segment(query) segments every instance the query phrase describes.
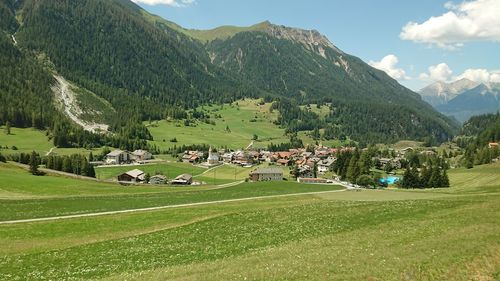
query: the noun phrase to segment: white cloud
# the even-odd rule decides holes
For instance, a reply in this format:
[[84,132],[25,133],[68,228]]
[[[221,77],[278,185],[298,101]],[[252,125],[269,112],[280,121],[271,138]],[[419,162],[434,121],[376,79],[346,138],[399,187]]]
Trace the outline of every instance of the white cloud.
[[389,54],[383,58],[379,61],[369,61],[369,64],[373,67],[383,71],[387,73],[388,75],[397,80],[405,80],[410,78],[406,76],[406,72],[402,69],[401,68],[397,68],[396,66],[399,60],[398,59],[395,55],[391,54]]
[[422,23],[410,22],[403,27],[400,38],[404,40],[408,40],[420,43],[426,43],[447,49],[455,49],[461,47],[465,42],[474,41],[493,41],[500,42],[500,0],[474,0],[472,1],[466,1],[459,4],[454,4],[450,1],[444,5],[449,11],[439,16],[432,17]]
[[195,0],[148,0],[131,0],[136,3],[141,3],[149,5],[167,5],[177,7],[184,7],[195,3]]
[[453,72],[446,63],[440,63],[440,64],[433,66],[428,67],[428,72],[419,74],[419,78],[424,81],[449,81],[452,77]]
[[463,72],[464,73],[455,78],[457,79],[456,80],[464,78],[480,83],[500,82],[500,71],[491,71],[484,69],[468,69]]
[[470,68],[465,70],[462,74],[455,76],[454,77],[453,72],[446,63],[440,63],[440,64],[433,66],[428,67],[428,72],[422,73],[419,75],[419,79],[427,83],[439,81],[452,82],[465,78],[478,83],[483,83],[500,82],[500,70],[474,69]]

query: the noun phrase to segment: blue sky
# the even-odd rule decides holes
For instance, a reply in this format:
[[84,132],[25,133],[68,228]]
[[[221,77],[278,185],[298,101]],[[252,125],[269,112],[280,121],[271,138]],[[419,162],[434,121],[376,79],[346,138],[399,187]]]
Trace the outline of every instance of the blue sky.
[[315,29],[326,35],[333,43],[346,52],[359,57],[366,62],[384,70],[403,84],[415,91],[430,83],[439,80],[452,81],[462,78],[467,78],[480,82],[500,82],[500,0],[441,1],[437,0],[404,1],[388,0],[326,0],[306,1],[282,0],[133,0],[150,12],[156,14],[187,28],[208,29],[223,25],[231,25],[246,26],[267,20],[277,24],[308,29]]

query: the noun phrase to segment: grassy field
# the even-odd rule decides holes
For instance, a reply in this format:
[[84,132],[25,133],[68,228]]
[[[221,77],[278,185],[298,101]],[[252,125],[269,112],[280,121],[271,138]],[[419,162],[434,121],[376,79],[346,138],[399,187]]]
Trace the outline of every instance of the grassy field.
[[[266,147],[270,142],[279,143],[289,140],[284,136],[284,130],[272,123],[277,117],[277,112],[269,113],[270,104],[258,105],[256,100],[245,100],[231,105],[207,107],[203,109],[210,111],[212,115],[220,114],[223,118],[211,118],[217,123],[214,125],[198,122],[196,126],[185,127],[182,121],[160,121],[149,126],[149,129],[154,138],[153,143],[163,149],[184,144],[210,144],[218,147],[222,147],[226,146],[233,149],[238,149],[245,148],[251,143],[254,133],[260,138],[255,143],[256,147]],[[170,142],[172,138],[177,138],[177,143]],[[231,131],[225,131],[228,126]],[[250,121],[255,119],[255,123]]]
[[[3,125],[0,129],[0,145],[2,148],[0,152],[6,154],[24,152],[30,152],[34,150],[38,151],[41,153],[46,153],[50,150],[53,145],[48,139],[44,132],[30,128],[11,128],[11,134],[9,135],[4,134],[4,129]],[[11,149],[14,145],[19,150],[13,150]],[[6,145],[9,149],[4,148]]]
[[[461,169],[449,171],[452,188],[439,190],[396,190],[348,192],[275,198],[95,217],[9,225],[0,225],[0,250],[0,280],[242,280],[499,280],[500,274],[500,165],[486,165],[469,170]],[[129,206],[143,202],[154,204],[156,200],[168,204],[190,200],[208,200],[258,195],[283,194],[292,191],[318,190],[329,186],[308,186],[285,182],[248,184],[223,189],[194,191],[167,189],[157,194],[141,188],[136,194],[115,195],[97,194],[87,201],[88,196],[72,195],[58,200],[75,199],[71,204],[83,207],[88,211],[99,206],[104,209],[122,204]],[[44,200],[18,200],[14,198],[0,203],[16,202],[22,206],[17,209],[1,206],[2,210],[15,218],[20,212],[23,217],[37,217],[41,208],[50,213],[59,213],[67,207],[62,203],[43,205]],[[220,173],[231,175],[229,170]]]
[[[42,155],[44,155],[52,149],[52,151],[60,155],[81,154],[88,155],[91,151],[95,154],[98,154],[101,150],[99,149],[89,150],[81,148],[55,148],[51,140],[46,136],[46,132],[30,128],[11,128],[11,134],[9,135],[4,134],[4,127],[0,126],[0,148],[1,146],[0,153],[6,154],[29,153],[34,150]],[[13,146],[17,147],[17,151],[12,149]],[[6,145],[9,149],[4,149]]]

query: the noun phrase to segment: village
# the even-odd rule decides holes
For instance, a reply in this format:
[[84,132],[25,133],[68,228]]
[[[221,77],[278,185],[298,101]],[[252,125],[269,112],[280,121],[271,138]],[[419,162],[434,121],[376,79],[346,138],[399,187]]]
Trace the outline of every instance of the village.
[[[220,166],[226,165],[245,168],[249,170],[248,177],[244,180],[253,182],[266,181],[280,181],[292,179],[300,183],[313,184],[350,184],[346,182],[340,182],[340,178],[332,172],[339,153],[347,151],[353,151],[355,147],[332,148],[319,144],[311,148],[299,148],[273,152],[261,149],[253,149],[229,151],[223,149],[215,150],[211,146],[207,152],[196,150],[185,151],[179,155],[178,160],[180,162],[209,170],[216,169]],[[161,162],[161,158],[156,160],[150,152],[143,150],[138,150],[131,152],[123,150],[114,150],[107,154],[104,160],[96,164],[104,166],[134,166],[131,170],[116,176],[116,181],[125,184],[144,184],[161,185],[165,184],[178,185],[201,185],[207,183],[198,181],[191,174],[185,173],[174,176],[170,178],[160,173],[151,175],[141,170],[140,166]],[[385,157],[373,157],[374,166],[381,170],[386,170],[390,175],[394,171],[402,168],[402,164],[406,153],[414,150],[409,147],[398,150],[393,150]],[[424,150],[418,153],[424,155],[435,155],[436,151]],[[396,177],[396,181],[400,179]]]

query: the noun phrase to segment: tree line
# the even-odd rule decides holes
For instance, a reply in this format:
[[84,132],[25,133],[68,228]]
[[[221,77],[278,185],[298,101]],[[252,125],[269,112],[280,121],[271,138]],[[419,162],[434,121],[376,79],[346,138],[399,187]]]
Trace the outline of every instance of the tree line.
[[91,152],[88,158],[79,154],[75,154],[67,156],[59,156],[51,155],[42,157],[39,153],[34,151],[31,153],[26,153],[12,154],[2,158],[8,160],[24,164],[29,166],[30,173],[34,175],[43,175],[38,169],[40,165],[45,165],[45,168],[88,177],[95,177],[96,175],[94,167],[90,162],[93,156]]

